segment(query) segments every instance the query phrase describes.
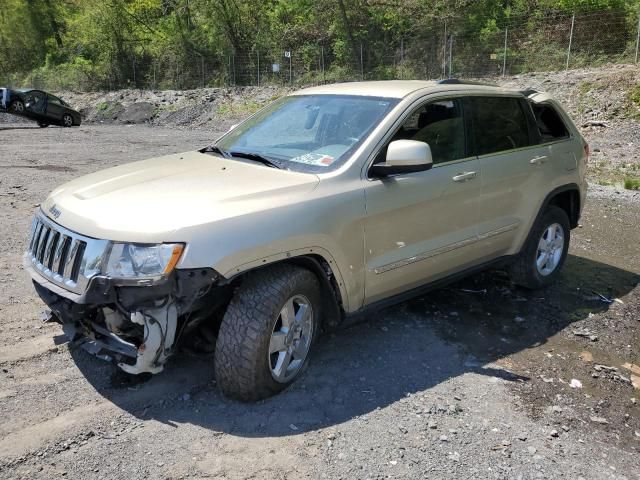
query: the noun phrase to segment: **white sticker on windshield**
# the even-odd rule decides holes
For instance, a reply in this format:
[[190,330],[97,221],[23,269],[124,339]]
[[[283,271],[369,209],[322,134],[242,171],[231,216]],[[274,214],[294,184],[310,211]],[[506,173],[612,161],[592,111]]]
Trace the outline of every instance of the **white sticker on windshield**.
[[303,155],[292,158],[291,161],[305,164],[310,165],[318,166],[322,166],[326,167],[331,165],[334,161],[334,157],[325,154],[313,153],[308,153]]

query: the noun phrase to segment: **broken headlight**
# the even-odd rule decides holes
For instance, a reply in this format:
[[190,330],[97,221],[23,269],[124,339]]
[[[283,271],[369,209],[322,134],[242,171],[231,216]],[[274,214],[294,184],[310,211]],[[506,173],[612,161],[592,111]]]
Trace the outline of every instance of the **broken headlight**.
[[152,277],[169,274],[173,270],[179,259],[184,249],[184,244],[165,244],[149,245],[125,243],[114,243],[106,265],[105,275],[115,278],[137,278]]

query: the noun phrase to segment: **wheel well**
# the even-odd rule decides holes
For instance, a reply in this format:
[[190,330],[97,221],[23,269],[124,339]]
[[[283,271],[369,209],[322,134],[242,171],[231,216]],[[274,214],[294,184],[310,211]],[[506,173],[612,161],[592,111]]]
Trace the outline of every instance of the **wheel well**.
[[257,267],[242,273],[231,279],[231,285],[238,285],[246,276],[261,269],[268,268],[278,264],[286,263],[299,266],[309,270],[316,275],[320,283],[322,290],[323,325],[327,329],[334,329],[342,322],[344,315],[343,301],[337,281],[329,263],[320,255],[310,254],[290,258]]
[[574,189],[570,189],[558,193],[548,200],[547,205],[553,205],[563,209],[567,214],[571,228],[576,228],[578,224],[580,213],[580,196],[578,190]]

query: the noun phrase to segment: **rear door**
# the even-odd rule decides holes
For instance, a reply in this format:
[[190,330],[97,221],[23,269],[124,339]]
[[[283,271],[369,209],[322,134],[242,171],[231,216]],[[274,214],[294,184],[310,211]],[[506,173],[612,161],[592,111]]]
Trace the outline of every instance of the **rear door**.
[[482,189],[480,199],[479,237],[483,256],[488,259],[511,253],[536,214],[541,200],[541,192],[546,191],[545,178],[551,155],[549,146],[540,143],[539,134],[536,130],[532,111],[523,96],[472,96],[467,99],[466,106],[470,113],[473,134],[474,150],[478,157],[482,174]]

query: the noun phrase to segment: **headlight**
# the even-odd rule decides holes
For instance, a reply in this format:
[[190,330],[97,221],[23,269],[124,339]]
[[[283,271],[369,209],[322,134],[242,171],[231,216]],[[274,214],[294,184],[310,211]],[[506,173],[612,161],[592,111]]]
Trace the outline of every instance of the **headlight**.
[[184,244],[169,244],[147,245],[123,243],[114,243],[110,254],[108,260],[105,274],[110,277],[119,278],[139,278],[150,277],[169,274],[174,268],[180,258],[184,248]]

